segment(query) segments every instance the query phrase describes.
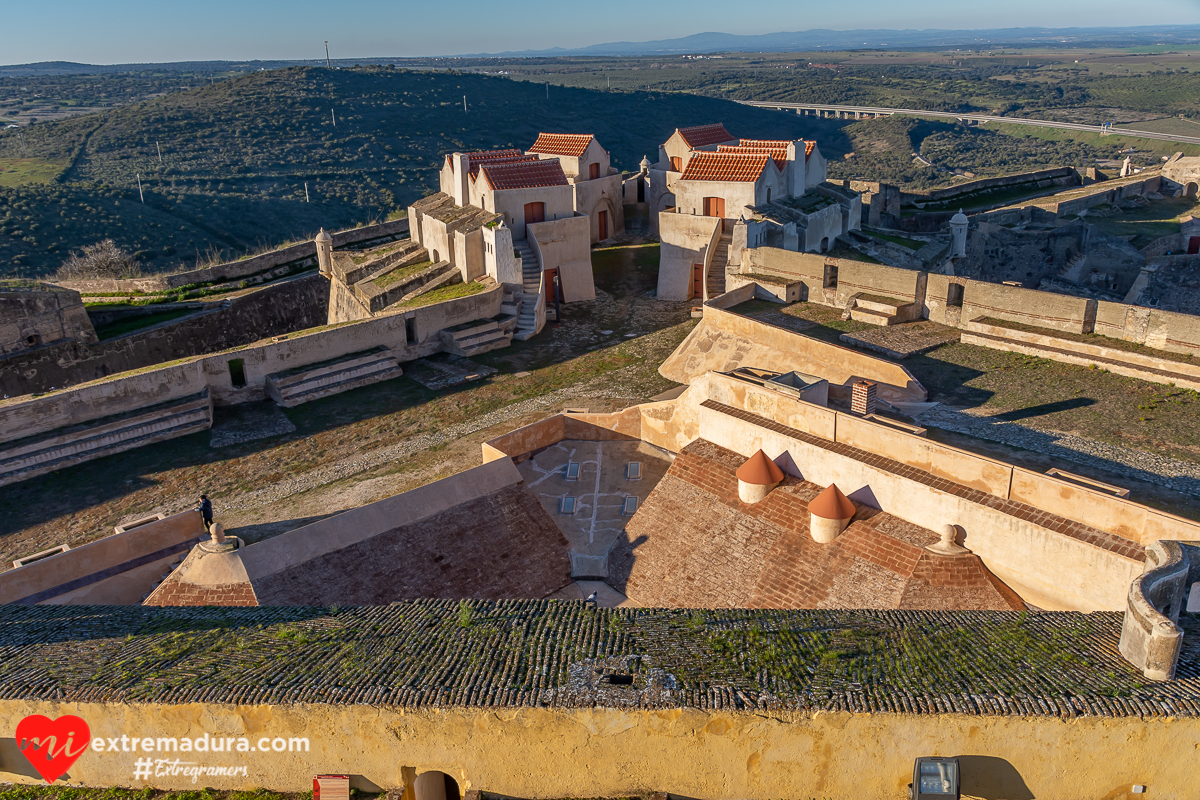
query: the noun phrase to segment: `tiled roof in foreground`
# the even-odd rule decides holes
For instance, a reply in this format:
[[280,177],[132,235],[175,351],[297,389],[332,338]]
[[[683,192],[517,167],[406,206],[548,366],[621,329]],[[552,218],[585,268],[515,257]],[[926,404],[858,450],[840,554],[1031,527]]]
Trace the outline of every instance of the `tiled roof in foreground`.
[[[481,706],[761,708],[1048,716],[1200,716],[1200,620],[1185,620],[1185,645],[1176,681],[1150,684],[1116,653],[1122,615],[1101,613],[593,609],[579,601],[429,601],[356,608],[156,608],[132,606],[0,606],[0,699],[108,702],[310,703],[387,705],[404,707]],[[606,675],[632,674],[633,685],[609,684]]]
[[569,185],[558,159],[539,160],[531,156],[529,162],[522,162],[491,164],[484,164],[481,169],[481,174],[493,190],[504,190]]
[[703,151],[694,154],[689,161],[680,179],[687,180],[729,182],[756,182],[771,159],[767,153],[749,153],[749,154]]

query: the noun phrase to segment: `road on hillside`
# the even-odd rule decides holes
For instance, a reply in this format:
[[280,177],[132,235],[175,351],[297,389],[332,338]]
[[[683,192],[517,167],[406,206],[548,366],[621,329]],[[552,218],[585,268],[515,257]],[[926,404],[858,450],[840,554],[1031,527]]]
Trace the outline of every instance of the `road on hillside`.
[[819,115],[823,113],[842,114],[856,114],[855,118],[877,116],[903,115],[942,118],[981,123],[991,122],[1024,125],[1111,135],[1119,135],[1136,138],[1144,138],[1200,145],[1200,137],[1193,137],[1122,128],[1112,128],[1102,125],[1091,125],[1043,120],[912,109],[866,107],[843,105],[791,103],[761,101],[736,101],[743,104],[763,108],[773,108],[778,110],[813,111]]

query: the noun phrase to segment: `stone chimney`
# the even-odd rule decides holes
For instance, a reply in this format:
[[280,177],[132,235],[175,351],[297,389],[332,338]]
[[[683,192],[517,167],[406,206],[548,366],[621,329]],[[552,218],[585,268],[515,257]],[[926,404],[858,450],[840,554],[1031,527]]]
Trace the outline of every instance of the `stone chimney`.
[[966,246],[969,221],[965,214],[961,210],[952,217],[949,224],[951,232],[952,243],[951,252],[951,258],[961,258],[966,256]]
[[810,519],[810,533],[814,541],[825,544],[834,541],[846,527],[855,514],[855,505],[838,488],[836,484],[832,484],[809,503]]
[[461,153],[453,153],[451,157],[453,169],[454,191],[453,199],[456,205],[460,207],[467,205],[470,198],[468,186],[470,166],[470,161],[468,155]]
[[316,248],[319,266],[320,274],[329,277],[332,273],[332,263],[333,241],[331,236],[322,228],[314,240]]
[[754,504],[763,500],[769,493],[784,477],[782,470],[759,448],[737,471],[739,499],[744,503]]

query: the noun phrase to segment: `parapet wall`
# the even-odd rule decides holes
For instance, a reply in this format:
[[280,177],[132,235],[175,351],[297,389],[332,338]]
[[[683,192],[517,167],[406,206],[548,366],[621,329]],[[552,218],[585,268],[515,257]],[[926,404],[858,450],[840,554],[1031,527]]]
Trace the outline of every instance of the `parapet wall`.
[[179,560],[206,534],[199,512],[187,511],[169,517],[132,528],[0,574],[0,599],[6,603],[69,605],[138,605],[173,561]]
[[1162,540],[1147,548],[1147,560],[1144,574],[1132,582],[1129,591],[1119,648],[1122,655],[1141,670],[1148,679],[1159,681],[1174,679],[1183,640],[1183,631],[1177,625],[1180,614],[1187,602],[1187,591],[1200,577],[1200,547]]
[[919,193],[901,192],[901,202],[906,205],[913,205],[920,207],[932,203],[942,203],[990,189],[1003,188],[1033,184],[1048,187],[1054,186],[1075,185],[1080,182],[1080,177],[1074,168],[1068,166],[969,181],[951,187]]
[[[199,703],[0,701],[0,723],[11,732],[24,717],[76,715],[87,722],[96,740],[246,737],[256,746],[261,737],[282,739],[285,752],[164,754],[157,757],[246,768],[235,775],[205,775],[199,780],[216,790],[310,791],[314,774],[347,774],[359,790],[393,790],[407,798],[429,798],[417,792],[418,775],[441,772],[453,778],[461,791],[529,798],[634,796],[652,787],[678,796],[708,800],[770,800],[777,797],[894,798],[906,796],[915,757],[934,753],[960,757],[964,796],[995,798],[1124,797],[1133,784],[1151,784],[1156,798],[1183,800],[1194,790],[1194,742],[1200,733],[1197,717],[993,716],[940,713],[864,713],[723,708],[541,708],[447,707],[417,709],[315,698],[354,690],[313,686],[314,701],[301,704]],[[70,767],[71,782],[96,788],[130,784],[140,752],[97,752],[90,748]],[[23,784],[41,783],[10,737],[0,741],[0,779]],[[144,781],[160,790],[195,790],[190,774],[165,774]],[[287,753],[287,739],[303,740],[309,745]]]
[[[182,287],[233,280],[263,272],[288,263],[316,256],[316,246],[311,240],[262,254],[219,265],[166,275],[157,275],[121,280],[60,281],[56,284],[86,294],[112,293],[116,294],[165,292]],[[342,231],[332,234],[334,247],[343,247],[408,232],[410,222],[406,218]]]

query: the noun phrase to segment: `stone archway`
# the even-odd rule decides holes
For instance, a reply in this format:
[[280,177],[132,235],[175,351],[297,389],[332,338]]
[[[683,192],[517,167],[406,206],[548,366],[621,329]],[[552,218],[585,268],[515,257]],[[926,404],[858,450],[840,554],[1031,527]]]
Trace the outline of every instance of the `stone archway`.
[[826,253],[829,251],[830,243],[830,238],[827,236],[822,239],[820,245],[820,253]]
[[1194,181],[1186,184],[1184,190],[1184,196],[1193,198],[1197,196],[1199,185]]
[[433,770],[419,774],[414,783],[414,794],[415,800],[461,800],[462,795],[457,782],[449,775],[440,771]]

